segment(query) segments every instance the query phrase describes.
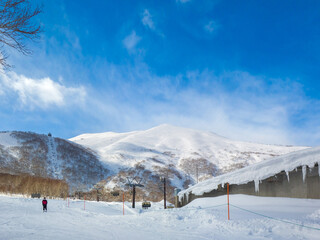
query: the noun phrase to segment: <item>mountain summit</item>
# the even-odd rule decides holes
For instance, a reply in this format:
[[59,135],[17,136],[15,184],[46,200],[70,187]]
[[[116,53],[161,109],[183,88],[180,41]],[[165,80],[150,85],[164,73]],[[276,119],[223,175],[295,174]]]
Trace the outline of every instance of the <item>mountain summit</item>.
[[112,175],[105,183],[107,188],[113,188],[119,185],[119,175],[123,177],[134,176],[138,176],[142,178],[147,182],[155,176],[163,175],[168,176],[173,187],[185,188],[189,185],[204,180],[213,176],[219,175],[266,159],[306,148],[306,147],[271,145],[243,142],[230,140],[210,132],[202,131],[164,124],[144,131],[136,131],[124,133],[117,133],[111,132],[91,134],[82,134],[69,140],[95,151],[102,162],[111,167]]

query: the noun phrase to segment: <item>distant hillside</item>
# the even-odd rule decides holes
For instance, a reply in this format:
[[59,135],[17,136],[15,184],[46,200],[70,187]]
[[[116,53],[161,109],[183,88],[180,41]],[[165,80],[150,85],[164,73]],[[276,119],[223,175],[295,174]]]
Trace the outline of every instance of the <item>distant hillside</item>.
[[39,134],[28,132],[0,132],[0,172],[18,175],[21,174],[27,174],[33,176],[48,178],[63,179],[68,183],[71,189],[75,190],[80,188],[85,189],[89,187],[108,176],[108,170],[106,166],[98,160],[98,157],[90,150],[75,143],[58,138],[50,137],[46,135]]

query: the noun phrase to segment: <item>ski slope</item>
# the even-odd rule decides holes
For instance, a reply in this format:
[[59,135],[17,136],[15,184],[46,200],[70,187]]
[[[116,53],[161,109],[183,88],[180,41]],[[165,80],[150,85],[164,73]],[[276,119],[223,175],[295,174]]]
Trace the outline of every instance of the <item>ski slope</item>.
[[130,209],[131,204],[127,202],[125,206],[125,216],[122,215],[122,203],[86,202],[84,211],[84,202],[78,200],[70,201],[68,208],[66,200],[48,200],[48,213],[43,213],[41,207],[41,199],[30,199],[19,197],[0,196],[0,239],[57,239],[111,239],[115,240],[120,239],[142,240],[147,239],[233,239],[319,239],[320,233],[320,200],[258,197],[242,195],[230,195],[231,220],[227,221],[227,214],[226,195],[215,198],[207,198],[197,199],[183,208],[162,210],[163,203],[152,203],[152,207],[147,210],[141,210],[141,203],[137,203],[137,209]]

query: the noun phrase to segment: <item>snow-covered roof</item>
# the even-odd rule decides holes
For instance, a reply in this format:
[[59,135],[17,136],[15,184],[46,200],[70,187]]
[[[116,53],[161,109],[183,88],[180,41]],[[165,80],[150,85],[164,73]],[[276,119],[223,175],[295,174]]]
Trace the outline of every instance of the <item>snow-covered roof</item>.
[[[284,170],[287,174],[291,171],[300,166],[314,167],[315,163],[320,163],[320,147],[312,148],[291,153],[277,157],[269,159],[229,173],[212,178],[197,184],[179,193],[179,197],[182,198],[185,193],[189,193],[191,192],[196,195],[201,195],[204,193],[206,193],[218,188],[219,183],[223,185],[226,183],[233,184],[243,184],[247,183],[251,181],[255,181],[256,189],[260,181],[272,176]],[[305,167],[304,169],[304,175],[305,173]],[[320,169],[319,171],[319,177],[320,175]]]

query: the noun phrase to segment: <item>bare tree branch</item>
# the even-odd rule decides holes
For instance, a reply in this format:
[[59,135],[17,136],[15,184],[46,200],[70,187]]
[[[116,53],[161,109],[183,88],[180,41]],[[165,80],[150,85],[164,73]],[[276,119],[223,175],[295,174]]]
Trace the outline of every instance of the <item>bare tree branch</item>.
[[3,49],[6,46],[13,48],[25,55],[32,54],[32,51],[25,45],[25,40],[35,40],[39,38],[39,35],[42,31],[40,24],[32,22],[33,18],[43,11],[42,10],[41,7],[37,6],[33,9],[32,5],[29,0],[0,0],[0,50],[1,48],[0,64],[4,67],[10,67],[6,61],[8,56]]

